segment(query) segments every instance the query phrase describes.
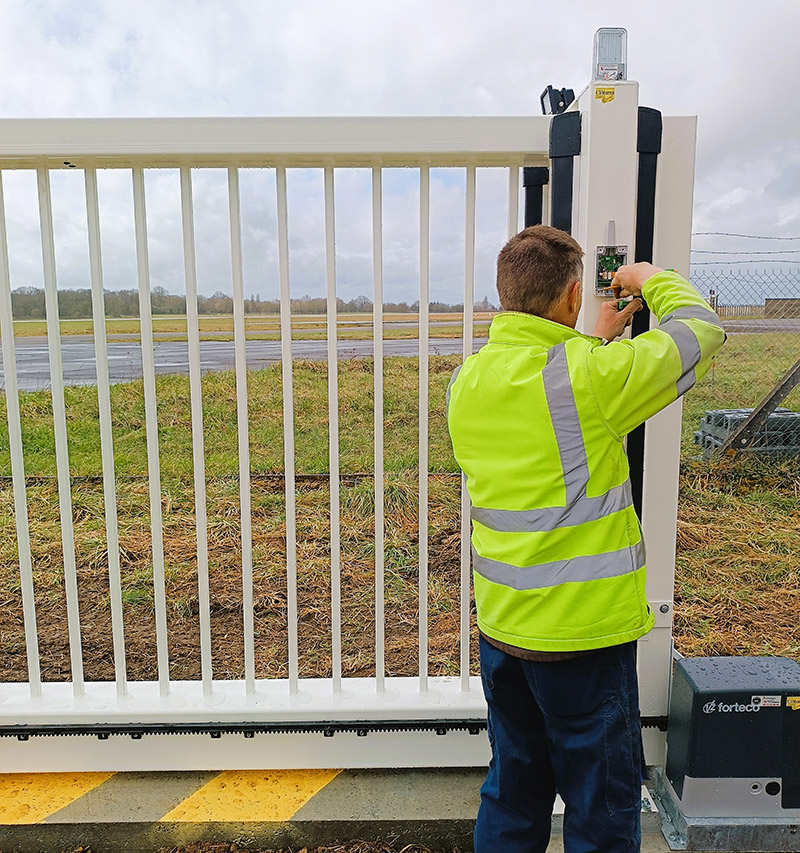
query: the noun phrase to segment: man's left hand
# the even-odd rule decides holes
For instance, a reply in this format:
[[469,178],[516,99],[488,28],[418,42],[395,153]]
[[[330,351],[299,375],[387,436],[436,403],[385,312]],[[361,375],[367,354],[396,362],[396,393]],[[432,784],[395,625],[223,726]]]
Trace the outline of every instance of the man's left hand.
[[606,302],[601,305],[600,311],[593,335],[610,342],[621,335],[625,329],[632,321],[633,315],[643,307],[642,299],[635,298],[621,310],[617,310],[617,301]]

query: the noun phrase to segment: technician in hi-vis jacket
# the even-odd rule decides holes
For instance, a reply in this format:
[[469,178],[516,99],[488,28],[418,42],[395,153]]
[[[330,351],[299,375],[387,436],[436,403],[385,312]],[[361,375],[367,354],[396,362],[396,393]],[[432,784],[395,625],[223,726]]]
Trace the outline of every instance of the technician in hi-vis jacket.
[[555,792],[565,800],[564,841],[566,853],[639,850],[642,755],[635,653],[636,640],[651,629],[655,619],[645,598],[645,553],[640,525],[632,503],[624,436],[687,391],[707,369],[726,338],[720,321],[694,288],[678,274],[644,263],[621,267],[613,282],[623,296],[644,297],[660,325],[631,340],[617,340],[643,303],[637,298],[618,312],[616,301],[603,304],[593,337],[574,331],[581,303],[582,249],[568,233],[546,226],[533,226],[512,238],[497,257],[497,287],[503,311],[492,321],[488,344],[456,370],[448,390],[448,423],[456,459],[466,475],[472,506],[472,553],[483,683],[487,701],[492,759],[483,789],[474,838],[476,853],[532,853],[547,850]]

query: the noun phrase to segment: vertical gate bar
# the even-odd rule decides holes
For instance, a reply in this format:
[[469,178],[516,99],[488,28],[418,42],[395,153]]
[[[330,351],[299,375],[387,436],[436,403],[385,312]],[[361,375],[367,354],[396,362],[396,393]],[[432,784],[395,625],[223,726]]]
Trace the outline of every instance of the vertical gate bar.
[[331,615],[333,692],[341,693],[341,560],[340,535],[340,485],[339,460],[338,385],[337,306],[336,299],[334,182],[333,167],[329,165],[324,169],[325,183],[325,226],[326,250],[328,389],[330,496],[331,564]]
[[289,678],[289,693],[294,696],[298,691],[298,641],[297,562],[294,426],[291,333],[291,307],[289,283],[288,217],[286,167],[277,167],[276,173],[279,265],[283,424],[286,545],[287,553],[287,611]]
[[149,258],[148,253],[144,175],[142,167],[133,167],[133,194],[141,341],[150,507],[158,674],[160,695],[164,697],[170,694],[170,681],[167,633],[164,551],[158,430],[152,316],[150,290]]
[[515,235],[518,231],[519,215],[519,166],[513,165],[509,167],[508,211],[508,229],[507,234],[509,239]]
[[252,695],[255,691],[253,589],[252,534],[249,433],[245,324],[238,167],[229,167],[228,174],[233,300],[239,462],[243,603],[245,669],[246,694]]
[[31,698],[39,698],[42,693],[34,592],[27,498],[15,349],[6,223],[2,177],[0,171],[0,301],[0,341],[2,348],[3,366],[15,513],[15,521],[20,569],[20,576],[29,688]]
[[[469,691],[470,591],[471,548],[470,543],[470,502],[466,487],[466,480],[462,473],[461,494],[461,567],[460,590],[460,665],[461,687],[463,692]],[[476,166],[468,166],[466,176],[465,281],[463,324],[463,359],[469,357],[473,350],[473,320],[476,212]]]
[[112,423],[101,248],[97,176],[96,169],[88,167],[85,171],[88,240],[92,297],[92,311],[98,398],[106,535],[114,662],[117,697],[124,697],[127,693],[127,680],[122,602],[120,557]]
[[[545,191],[543,188],[542,199],[542,224],[548,225],[550,222],[551,192]],[[580,163],[578,163],[577,170],[580,175]]]
[[382,228],[382,167],[376,164],[372,169],[373,257],[373,329],[374,419],[374,477],[375,579],[375,618],[376,688],[379,693],[385,692],[385,601],[384,578],[385,563],[384,518],[384,399],[383,376],[383,251]]
[[37,173],[48,344],[51,380],[51,395],[53,415],[63,563],[73,693],[77,698],[84,695],[82,652],[71,492],[61,348],[52,208],[49,171],[46,167],[38,167]]
[[418,449],[418,536],[419,622],[418,627],[419,643],[419,687],[421,692],[427,691],[428,687],[428,374],[429,300],[430,234],[430,168],[423,165],[420,169],[420,270],[419,293],[419,412]]
[[195,240],[191,170],[187,165],[180,169],[183,247],[186,295],[187,333],[189,357],[189,365],[196,527],[196,540],[201,657],[201,670],[204,696],[213,693],[213,668],[211,652],[210,603],[207,522],[207,505],[202,394],[200,359]]

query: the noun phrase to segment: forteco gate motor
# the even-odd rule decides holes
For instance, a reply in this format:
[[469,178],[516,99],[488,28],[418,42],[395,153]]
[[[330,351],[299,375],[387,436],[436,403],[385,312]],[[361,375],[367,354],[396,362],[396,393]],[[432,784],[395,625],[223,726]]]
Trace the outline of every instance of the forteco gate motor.
[[678,807],[683,815],[703,817],[800,817],[800,664],[787,658],[750,657],[685,658],[676,664],[671,701],[667,745],[666,776]]

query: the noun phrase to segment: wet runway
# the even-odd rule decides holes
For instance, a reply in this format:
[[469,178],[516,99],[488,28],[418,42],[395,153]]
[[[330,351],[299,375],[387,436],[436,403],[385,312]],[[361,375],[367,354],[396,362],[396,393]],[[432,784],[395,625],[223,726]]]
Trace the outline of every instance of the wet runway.
[[[50,372],[47,339],[38,337],[15,339],[18,383],[21,391],[43,390],[50,388]],[[86,337],[64,336],[61,345],[64,382],[69,385],[96,385],[96,365],[93,339]],[[130,381],[142,376],[141,348],[138,341],[109,341],[108,346],[109,372],[111,383]],[[156,374],[189,374],[188,343],[171,341],[154,343]],[[206,372],[234,369],[235,364],[234,342],[230,341],[200,341],[201,371]],[[248,341],[246,347],[248,368],[257,369],[281,361],[281,345],[279,341]],[[327,344],[325,340],[294,340],[292,344],[293,359],[327,360]],[[339,341],[338,348],[339,359],[372,357],[374,344],[371,340]],[[384,356],[417,356],[419,351],[418,339],[384,340]],[[453,354],[462,352],[461,338],[439,338],[430,341],[429,354]],[[0,356],[0,387],[6,386]],[[486,342],[484,338],[473,341],[475,351]]]
[[[50,372],[47,339],[43,337],[19,337],[15,339],[18,380],[20,390],[41,390],[50,388]],[[64,380],[67,385],[91,385],[96,383],[96,370],[93,339],[89,336],[63,336],[61,345]],[[142,376],[141,348],[137,336],[124,335],[108,342],[110,380],[114,383],[134,380]],[[724,319],[723,323],[728,334],[800,334],[800,318],[766,320]],[[163,341],[154,344],[156,373],[189,375],[188,343],[179,341]],[[207,372],[233,369],[235,365],[234,345],[232,341],[200,340],[201,370]],[[246,345],[248,368],[257,369],[281,361],[281,341],[253,340]],[[294,359],[327,360],[327,344],[324,340],[293,340],[292,353]],[[374,343],[370,340],[343,340],[338,342],[339,359],[372,357]],[[383,340],[385,356],[416,356],[420,345],[417,339]],[[461,338],[435,338],[430,341],[429,354],[453,354],[462,352]],[[474,350],[478,349],[487,341],[484,337],[474,340]],[[5,386],[0,354],[0,388]]]

